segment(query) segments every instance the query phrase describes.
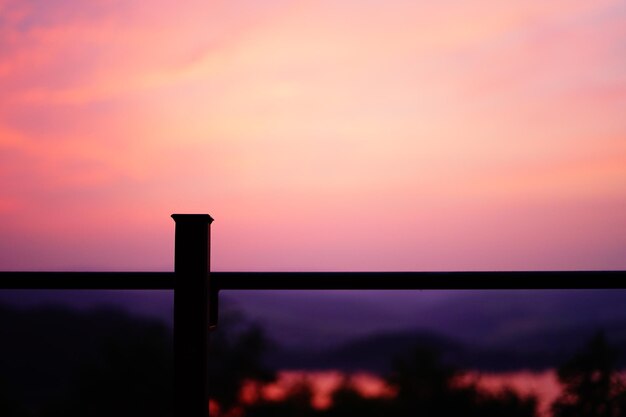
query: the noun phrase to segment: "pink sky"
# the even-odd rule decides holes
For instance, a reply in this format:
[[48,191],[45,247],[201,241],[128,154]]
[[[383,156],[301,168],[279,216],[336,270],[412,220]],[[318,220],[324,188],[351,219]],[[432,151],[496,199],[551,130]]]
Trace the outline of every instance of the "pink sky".
[[427,270],[494,269],[626,269],[626,8],[622,0],[491,1],[290,1],[286,0],[170,1],[72,1],[0,0],[0,269],[33,269],[172,270],[174,225],[170,213],[209,213],[214,217],[213,268],[219,270]]

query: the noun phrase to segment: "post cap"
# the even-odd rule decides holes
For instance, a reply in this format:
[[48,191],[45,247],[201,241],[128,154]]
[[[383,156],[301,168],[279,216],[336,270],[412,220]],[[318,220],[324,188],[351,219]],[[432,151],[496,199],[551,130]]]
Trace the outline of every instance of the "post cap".
[[172,214],[171,216],[176,223],[205,223],[210,224],[214,219],[210,215],[206,214]]

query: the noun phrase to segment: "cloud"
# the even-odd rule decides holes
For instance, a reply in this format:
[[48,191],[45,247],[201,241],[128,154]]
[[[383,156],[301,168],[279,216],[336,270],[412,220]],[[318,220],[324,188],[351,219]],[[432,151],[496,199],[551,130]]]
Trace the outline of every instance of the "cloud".
[[[455,247],[469,264],[472,256],[460,253],[468,241],[455,237],[454,228],[483,234],[484,253],[497,249],[498,219],[481,229],[473,223],[497,214],[505,207],[518,206],[521,225],[544,224],[537,207],[554,205],[566,210],[571,201],[594,200],[607,210],[623,199],[624,78],[624,8],[616,1],[422,2],[248,0],[177,3],[169,0],[143,1],[48,2],[29,0],[0,2],[0,136],[3,212],[15,212],[11,225],[21,225],[16,208],[44,206],[58,211],[58,224],[79,223],[90,231],[107,233],[92,225],[112,211],[132,225],[174,210],[214,210],[228,218],[226,265],[238,265],[243,257],[268,266],[280,259],[252,253],[259,233],[276,237],[268,251],[300,253],[289,258],[294,268],[318,260],[341,266],[340,252],[348,265],[366,257],[374,265],[414,266],[414,249],[431,243],[411,236],[428,235],[436,248],[423,251],[445,264],[445,247]],[[381,213],[394,213],[378,231],[385,247],[368,242],[361,224]],[[603,231],[609,219],[593,218],[582,210],[576,213]],[[387,249],[396,239],[403,244],[402,250]],[[389,258],[376,264],[376,249]],[[610,218],[622,225],[623,215]]]

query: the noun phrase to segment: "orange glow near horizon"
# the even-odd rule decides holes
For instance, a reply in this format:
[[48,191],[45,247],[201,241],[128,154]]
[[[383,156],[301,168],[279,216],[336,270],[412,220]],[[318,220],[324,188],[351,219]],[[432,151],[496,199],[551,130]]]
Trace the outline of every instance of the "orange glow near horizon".
[[394,393],[381,378],[373,374],[363,372],[350,375],[345,374],[339,371],[281,371],[274,382],[260,386],[255,383],[249,382],[242,387],[241,396],[241,403],[250,404],[260,400],[259,395],[266,401],[282,401],[295,389],[301,384],[311,385],[312,393],[311,405],[318,409],[326,409],[332,405],[332,395],[347,377],[351,385],[360,395],[366,398],[392,397]]
[[[360,395],[371,398],[393,398],[394,392],[379,375],[368,373],[345,374],[338,371],[300,371],[292,370],[279,372],[276,381],[265,385],[259,385],[249,382],[242,387],[241,400],[242,404],[252,404],[262,399],[266,401],[282,401],[300,384],[304,383],[309,385],[312,391],[312,407],[319,409],[328,409],[332,404],[332,395],[346,378]],[[497,373],[487,373],[475,371],[468,371],[461,374],[457,382],[460,386],[474,384],[477,388],[491,394],[497,394],[509,389],[521,397],[529,397],[533,396],[537,398],[537,410],[540,417],[548,417],[552,415],[550,408],[561,392],[562,387],[554,370],[547,370],[538,372],[524,371]],[[211,400],[212,413],[219,416],[219,406]]]
[[626,8],[617,0],[532,1],[412,2],[275,0],[191,1],[182,6],[171,0],[114,2],[61,0],[52,6],[33,1],[0,0],[0,269],[171,270],[173,225],[168,215],[175,212],[209,212],[214,218],[213,268],[217,270],[381,270],[626,269]]
[[537,412],[540,417],[549,417],[552,415],[551,406],[561,393],[562,387],[554,370],[546,370],[541,372],[521,371],[516,372],[496,373],[468,372],[465,376],[462,382],[469,383],[475,382],[478,388],[484,390],[489,393],[498,393],[505,389],[509,389],[521,397],[528,397],[533,396],[537,398]]

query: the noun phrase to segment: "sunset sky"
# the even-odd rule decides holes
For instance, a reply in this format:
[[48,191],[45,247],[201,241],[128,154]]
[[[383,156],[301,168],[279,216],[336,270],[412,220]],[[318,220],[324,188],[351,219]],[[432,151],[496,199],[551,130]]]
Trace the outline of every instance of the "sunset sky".
[[623,0],[391,1],[367,0],[87,1],[0,0],[0,270],[173,270],[173,213],[209,213],[214,217],[212,262],[214,270],[421,270],[626,269],[626,4]]

